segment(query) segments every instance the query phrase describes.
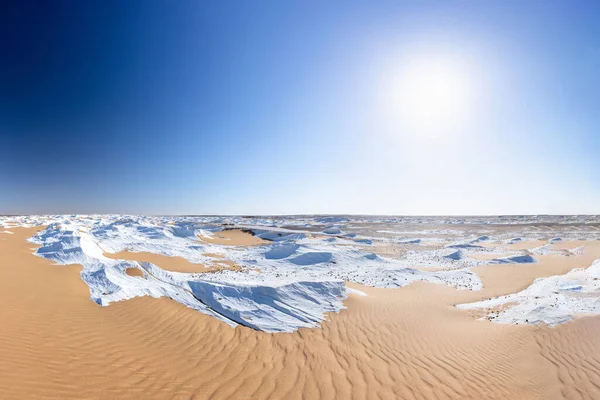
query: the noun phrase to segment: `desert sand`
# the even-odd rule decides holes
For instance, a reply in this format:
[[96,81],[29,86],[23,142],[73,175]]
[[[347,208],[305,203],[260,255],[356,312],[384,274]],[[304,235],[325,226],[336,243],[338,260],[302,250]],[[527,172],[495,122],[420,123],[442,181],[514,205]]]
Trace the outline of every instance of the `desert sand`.
[[212,236],[203,236],[199,238],[202,241],[213,244],[237,246],[249,246],[267,244],[268,242],[262,239],[240,229],[227,229],[213,234]]
[[504,399],[600,399],[600,318],[585,317],[558,327],[501,325],[475,319],[470,311],[455,309],[454,304],[475,301],[525,288],[537,277],[563,273],[576,267],[587,267],[592,259],[600,257],[599,242],[585,242],[586,252],[581,256],[561,257],[545,255],[537,265],[493,265],[473,269],[483,278],[483,291],[462,291],[443,285],[419,282],[400,289],[378,289],[349,284],[369,296],[350,295],[341,313],[329,313],[321,328],[301,329],[293,333],[268,334],[240,326],[236,328],[165,298],[137,298],[101,307],[89,300],[88,286],[79,278],[80,266],[59,266],[32,254],[32,245],[25,240],[41,228],[12,228],[12,234],[0,234],[0,387],[0,399],[46,398],[158,398],[239,398],[338,398],[441,399],[445,398]]
[[214,254],[207,256],[215,259],[209,265],[201,264],[195,264],[182,257],[172,257],[146,252],[134,252],[124,251],[112,254],[103,253],[108,258],[152,263],[168,271],[190,273],[206,273],[218,271],[225,269],[240,269],[233,261],[223,259]]

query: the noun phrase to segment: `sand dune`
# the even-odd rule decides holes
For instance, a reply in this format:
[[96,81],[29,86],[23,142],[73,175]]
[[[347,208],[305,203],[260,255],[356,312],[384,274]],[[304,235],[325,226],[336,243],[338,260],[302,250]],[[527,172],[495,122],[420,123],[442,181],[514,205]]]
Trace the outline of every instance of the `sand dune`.
[[[138,298],[102,308],[90,301],[87,286],[79,279],[79,266],[54,266],[48,261],[31,254],[31,244],[24,240],[37,230],[20,228],[0,242],[0,319],[0,399],[42,398],[288,398],[395,398],[412,399],[465,398],[507,399],[599,398],[600,362],[599,318],[583,318],[559,327],[501,325],[475,320],[468,311],[456,309],[453,304],[477,300],[527,286],[537,276],[561,271],[570,267],[558,264],[559,257],[533,265],[494,265],[479,268],[485,286],[482,292],[460,291],[444,285],[418,282],[401,289],[380,289],[351,285],[367,293],[366,297],[351,295],[345,302],[347,309],[329,316],[321,329],[301,329],[293,333],[268,334],[243,327],[231,328],[226,324],[167,299]],[[563,257],[574,265],[587,261],[582,257]],[[511,272],[511,279],[498,278]],[[585,257],[594,257],[589,250]]]
[[554,329],[544,329],[536,337],[542,355],[552,366],[552,372],[557,381],[561,397],[569,399],[600,399],[600,334],[600,318],[586,317],[575,322],[559,326]]

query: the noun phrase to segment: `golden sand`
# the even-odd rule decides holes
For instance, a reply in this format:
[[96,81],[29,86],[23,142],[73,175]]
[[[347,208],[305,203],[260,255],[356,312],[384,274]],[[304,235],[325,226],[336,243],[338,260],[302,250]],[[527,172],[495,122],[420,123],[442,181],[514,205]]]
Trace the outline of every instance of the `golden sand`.
[[204,253],[203,255],[207,257],[216,258],[222,259],[226,257],[222,254],[214,253]]
[[0,247],[0,399],[46,398],[105,399],[109,398],[182,399],[340,398],[437,399],[449,398],[498,399],[600,399],[600,318],[582,318],[557,328],[504,325],[475,320],[468,311],[456,309],[453,304],[475,301],[526,286],[536,277],[582,267],[593,257],[590,250],[583,256],[548,259],[537,265],[497,265],[478,268],[486,287],[482,292],[461,291],[442,285],[418,283],[399,289],[379,289],[350,285],[367,293],[368,297],[350,296],[341,312],[329,314],[321,329],[301,329],[294,333],[268,334],[241,327],[234,329],[219,321],[165,298],[137,298],[101,307],[89,300],[89,291],[79,276],[80,266],[58,266],[31,254],[31,245],[24,240],[35,233],[35,229],[13,229],[14,235],[4,235]]
[[127,268],[125,271],[126,274],[130,276],[135,276],[144,277],[144,274],[142,270],[138,268]]
[[540,261],[537,263],[515,264],[501,264],[473,267],[472,271],[478,274],[484,283],[486,293],[490,296],[496,296],[508,294],[523,290],[527,287],[537,278],[564,274],[575,268],[587,268],[595,260],[600,258],[600,241],[590,241],[585,243],[585,250],[582,255],[574,256],[553,255],[535,256]]
[[253,246],[257,245],[270,244],[271,242],[262,239],[240,229],[229,229],[221,231],[215,233],[210,237],[205,236],[199,237],[199,240],[208,243],[223,245],[240,246]]
[[125,251],[113,254],[107,253],[103,254],[108,258],[144,262],[148,262],[156,265],[163,269],[174,272],[195,273],[207,273],[214,272],[226,269],[235,270],[239,270],[240,267],[230,260],[220,259],[212,261],[210,265],[199,264],[195,264],[182,257],[173,257],[147,252],[134,252]]

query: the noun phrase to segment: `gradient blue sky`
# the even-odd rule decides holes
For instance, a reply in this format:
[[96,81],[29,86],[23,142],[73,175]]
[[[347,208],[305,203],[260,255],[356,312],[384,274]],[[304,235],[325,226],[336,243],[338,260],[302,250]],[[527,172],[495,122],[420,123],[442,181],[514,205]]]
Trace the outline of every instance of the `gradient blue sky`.
[[[600,213],[600,3],[577,1],[261,1],[256,2],[150,1],[100,1],[13,2],[0,17],[0,213],[40,213],[265,214],[294,213],[479,214]],[[407,126],[395,116],[402,113],[402,104],[394,104],[397,76],[414,60],[459,60],[471,89],[467,121],[454,131],[433,136]]]

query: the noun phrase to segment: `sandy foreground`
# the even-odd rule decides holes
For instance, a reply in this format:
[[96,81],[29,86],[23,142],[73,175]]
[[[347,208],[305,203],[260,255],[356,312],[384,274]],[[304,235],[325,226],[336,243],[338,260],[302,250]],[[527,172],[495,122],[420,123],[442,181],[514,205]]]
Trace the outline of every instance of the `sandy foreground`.
[[600,242],[582,242],[586,252],[580,256],[541,256],[539,264],[487,266],[472,268],[483,279],[484,291],[462,291],[438,284],[416,283],[402,289],[377,289],[350,284],[369,296],[351,295],[345,302],[347,309],[328,315],[321,329],[302,329],[293,333],[268,334],[240,326],[234,329],[211,317],[185,307],[169,299],[138,298],[101,307],[89,300],[89,290],[79,276],[80,266],[58,266],[32,254],[33,245],[24,240],[41,228],[14,228],[0,236],[0,399],[46,398],[159,398],[238,398],[343,398],[436,399],[440,398],[513,399],[600,399],[600,317],[586,317],[558,327],[501,325],[475,319],[472,311],[455,309],[454,304],[471,302],[524,289],[536,278],[564,273],[574,268],[585,268],[600,255]]

